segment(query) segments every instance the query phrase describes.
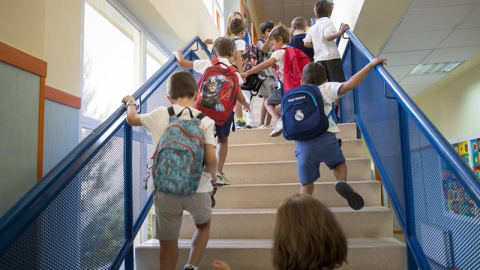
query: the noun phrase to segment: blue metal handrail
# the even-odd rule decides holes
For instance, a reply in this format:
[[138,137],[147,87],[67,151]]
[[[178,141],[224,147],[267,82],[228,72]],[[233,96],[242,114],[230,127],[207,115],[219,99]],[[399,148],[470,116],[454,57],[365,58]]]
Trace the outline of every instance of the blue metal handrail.
[[[131,151],[132,140],[131,135],[131,128],[126,124],[123,106],[120,106],[110,117],[97,127],[94,131],[69,153],[66,157],[44,176],[42,180],[25,195],[10,209],[0,218],[0,259],[10,247],[35,220],[57,197],[69,184],[77,173],[91,160],[93,156],[101,150],[109,139],[113,137],[121,128],[125,126],[125,147],[127,151]],[[144,100],[148,99],[178,66],[173,56],[150,78],[133,94],[134,98]],[[129,223],[132,228],[126,228],[127,240],[120,250],[116,260],[112,264],[113,269],[119,267],[128,254],[132,255],[133,238],[140,228],[142,222],[133,223],[127,216],[131,216],[132,199],[127,192],[125,202],[131,206],[126,205],[126,224]],[[180,50],[185,54],[198,50],[199,46],[211,58],[208,48],[197,35]],[[144,220],[152,204],[151,195],[140,215],[140,220]],[[125,183],[125,189],[131,189],[131,184]],[[131,173],[127,170],[125,174],[126,180]],[[192,51],[191,47],[197,44],[197,48]],[[131,167],[131,158],[126,167]]]
[[[412,168],[412,159],[434,163],[438,166],[437,156],[453,174],[476,206],[480,206],[480,184],[473,172],[454,150],[448,142],[393,78],[383,66],[377,66],[375,69],[379,78],[367,77],[364,83],[370,87],[377,86],[381,81],[384,93],[378,95],[383,95],[382,108],[392,108],[393,115],[397,115],[398,126],[394,126],[399,131],[395,140],[387,141],[391,143],[399,142],[397,149],[402,153],[399,162],[383,159],[393,157],[385,155],[382,143],[374,139],[381,137],[382,130],[375,129],[375,125],[381,125],[378,120],[386,121],[387,117],[383,118],[359,110],[363,106],[371,111],[372,106],[379,105],[369,102],[365,97],[361,102],[360,93],[354,90],[353,95],[349,97],[353,102],[356,122],[370,151],[373,160],[380,174],[386,190],[406,237],[408,255],[409,259],[413,256],[414,260],[409,260],[409,269],[431,269],[430,264],[439,264],[435,260],[441,256],[438,250],[458,249],[459,242],[464,241],[466,235],[449,237],[458,242],[439,247],[434,251],[424,243],[421,243],[420,238],[432,240],[423,234],[420,230],[428,230],[435,231],[423,220],[417,220],[422,209],[415,200],[424,199],[428,205],[428,195],[418,193],[419,186],[425,182],[426,175],[421,179],[414,179],[412,171],[419,168]],[[349,28],[346,32],[349,37],[348,44],[343,56],[344,70],[351,71],[352,75],[361,68],[357,62],[370,62],[374,57],[371,53],[352,32]],[[453,219],[445,215],[435,216],[436,221],[443,219],[455,225],[465,222],[461,218]],[[425,138],[428,143],[421,144],[422,147],[415,148],[411,144],[415,143],[410,136],[421,136]],[[467,260],[463,258],[461,264],[471,266],[480,267],[480,263],[471,258]],[[400,167],[400,175],[393,175],[391,168],[384,167],[389,162]],[[442,185],[442,172],[436,172],[430,179],[435,180],[440,179],[440,183],[436,182],[431,184]],[[480,217],[470,217],[469,223],[478,224]],[[447,261],[454,261],[453,250],[449,258],[444,258],[443,263],[448,264]],[[448,235],[448,229],[437,228],[437,232],[442,232]],[[474,231],[470,237],[478,238],[479,231]],[[421,152],[425,157],[414,156],[414,151]],[[387,87],[394,97],[387,96]],[[436,209],[448,206],[436,205]],[[473,256],[478,255],[478,251],[474,251]],[[378,111],[377,115],[387,112]],[[426,190],[432,187],[421,187]],[[417,182],[413,180],[421,180],[424,182]],[[413,194],[415,187],[417,193]],[[381,99],[375,99],[376,103]],[[398,179],[404,183],[398,183]],[[370,129],[366,127],[370,124]]]

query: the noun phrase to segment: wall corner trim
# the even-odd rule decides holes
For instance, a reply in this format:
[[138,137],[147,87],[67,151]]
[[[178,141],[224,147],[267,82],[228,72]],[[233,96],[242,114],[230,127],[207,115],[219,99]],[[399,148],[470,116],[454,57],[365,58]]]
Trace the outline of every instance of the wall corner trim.
[[75,108],[80,109],[81,107],[81,98],[54,88],[50,86],[46,85],[45,88],[45,99],[46,99],[65,105]]
[[42,77],[47,77],[47,62],[46,62],[28,54],[10,46],[4,43],[0,42],[0,61],[4,62],[11,65],[38,75]]

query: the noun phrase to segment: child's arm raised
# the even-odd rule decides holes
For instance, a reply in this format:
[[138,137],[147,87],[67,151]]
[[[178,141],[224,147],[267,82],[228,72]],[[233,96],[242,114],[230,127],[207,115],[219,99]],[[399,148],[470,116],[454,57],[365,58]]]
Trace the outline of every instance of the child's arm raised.
[[380,58],[374,58],[373,60],[358,72],[351,77],[348,81],[342,84],[338,91],[338,96],[340,96],[355,88],[365,79],[372,68],[379,64],[385,65],[386,63],[386,59]]
[[333,40],[338,38],[344,34],[346,30],[350,28],[348,24],[343,24],[341,28],[338,32],[333,33],[326,36],[325,37],[326,40],[329,41]]
[[180,50],[176,50],[172,52],[174,53],[173,54],[176,58],[178,63],[181,68],[193,69],[193,61],[189,61],[185,59],[184,60],[183,54]]
[[[140,118],[140,114],[139,116],[136,110],[136,106],[131,106],[135,104],[131,104],[131,105],[127,107],[127,123],[132,126],[142,126],[142,125]],[[131,101],[135,101],[135,99],[131,96],[128,95],[124,97],[122,101],[126,103],[126,102]]]

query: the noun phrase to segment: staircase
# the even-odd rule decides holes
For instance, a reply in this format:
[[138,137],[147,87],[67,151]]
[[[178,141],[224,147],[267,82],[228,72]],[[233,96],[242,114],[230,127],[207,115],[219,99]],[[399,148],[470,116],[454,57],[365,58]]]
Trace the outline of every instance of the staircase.
[[[215,196],[217,203],[213,211],[209,243],[199,269],[210,269],[213,259],[225,260],[234,270],[251,269],[272,269],[271,250],[273,232],[275,221],[276,209],[284,199],[299,192],[299,187],[294,150],[295,146],[294,142],[286,141],[282,136],[274,138],[269,137],[270,129],[255,129],[251,130],[238,130],[230,135],[228,155],[224,170],[232,185],[219,188]],[[343,140],[342,149],[347,160],[348,174],[348,182],[365,198],[365,207],[359,211],[352,210],[334,189],[334,176],[323,163],[321,167],[322,178],[315,183],[314,196],[328,206],[334,214],[343,229],[348,241],[348,265],[344,265],[341,269],[406,269],[405,245],[393,238],[392,210],[381,206],[381,189],[380,182],[371,180],[370,158],[363,158],[363,141],[356,139],[356,124],[341,124],[338,136]],[[159,269],[159,240],[151,240],[135,248],[136,270]],[[185,213],[180,234],[179,246],[181,255],[176,269],[181,269],[188,259],[191,238],[195,228],[188,214]]]

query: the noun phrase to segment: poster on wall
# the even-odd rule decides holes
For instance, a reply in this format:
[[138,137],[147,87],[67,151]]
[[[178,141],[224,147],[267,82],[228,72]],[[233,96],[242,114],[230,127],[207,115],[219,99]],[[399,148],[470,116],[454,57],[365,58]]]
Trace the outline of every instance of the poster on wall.
[[[448,167],[446,163],[442,162],[442,174],[443,192],[445,204],[445,210],[450,213],[464,217],[473,217],[480,216],[479,208],[476,206],[471,198],[460,183],[457,178]],[[464,161],[475,173],[480,181],[480,175],[479,146],[480,138],[476,138],[453,143],[452,145],[454,149]]]

